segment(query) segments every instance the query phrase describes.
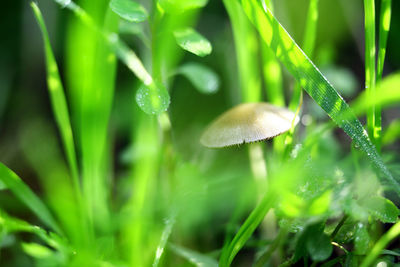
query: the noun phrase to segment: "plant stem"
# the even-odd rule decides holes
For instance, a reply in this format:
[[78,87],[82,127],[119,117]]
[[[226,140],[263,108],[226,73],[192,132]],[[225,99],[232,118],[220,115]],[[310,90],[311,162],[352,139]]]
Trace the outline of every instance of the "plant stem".
[[347,219],[349,217],[346,215],[344,215],[338,224],[335,228],[330,237],[331,237],[331,240],[333,240],[339,231],[340,229],[343,225]]
[[[367,93],[370,97],[374,98],[375,94],[376,76],[375,60],[376,55],[375,34],[375,0],[364,0],[365,26],[365,88]],[[376,114],[376,106],[374,105],[367,111],[367,127],[369,135],[373,144],[377,145],[377,140],[380,135],[380,130],[376,124],[376,119],[381,116]]]
[[384,234],[378,241],[364,260],[360,266],[362,267],[366,267],[372,265],[375,260],[380,254],[383,249],[395,238],[400,235],[400,221],[399,221],[389,229],[389,231]]
[[259,259],[257,261],[254,266],[257,267],[261,267],[265,265],[268,262],[272,255],[275,250],[281,245],[283,240],[284,240],[288,233],[288,228],[286,227],[282,227],[284,228],[281,228],[278,235],[274,240],[272,244],[270,244],[268,248],[263,255],[261,255]]
[[237,1],[227,0],[223,1],[231,21],[236,50],[236,54],[239,71],[239,77],[242,97],[241,98],[243,102],[257,102],[261,100],[261,80],[258,68],[258,63],[257,59],[259,55],[259,49],[257,37],[257,34],[253,26],[243,11],[240,5]]
[[[377,64],[377,70],[376,83],[379,84],[382,79],[386,49],[388,34],[390,29],[391,11],[391,0],[382,0],[381,3],[380,13],[379,34],[379,46]],[[381,132],[382,128],[381,123],[381,106],[376,104],[375,115],[376,121],[375,126],[377,130],[376,133],[376,142],[377,150],[380,151],[382,143],[382,139]]]

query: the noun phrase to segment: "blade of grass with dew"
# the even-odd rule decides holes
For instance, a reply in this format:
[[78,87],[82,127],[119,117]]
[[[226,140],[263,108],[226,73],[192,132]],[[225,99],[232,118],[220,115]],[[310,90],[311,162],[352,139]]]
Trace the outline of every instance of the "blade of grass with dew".
[[219,267],[229,267],[233,260],[236,255],[245,244],[250,237],[258,226],[262,221],[267,213],[274,205],[276,199],[276,195],[270,190],[265,194],[263,198],[257,206],[251,213],[239,230],[233,239],[228,245],[223,248],[219,263]]
[[76,196],[81,206],[81,188],[79,180],[79,175],[73,135],[67,103],[64,93],[64,89],[62,85],[57,65],[51,46],[47,30],[40,10],[36,3],[31,2],[31,6],[41,30],[44,43],[46,62],[47,77],[48,89],[50,96],[53,110],[57,125],[59,129],[63,143],[66,156],[69,166]]
[[218,267],[218,262],[214,259],[210,257],[189,249],[178,246],[173,244],[169,244],[169,248],[178,255],[179,255],[187,260],[194,265],[198,267]]
[[56,221],[46,206],[20,178],[12,171],[4,165],[5,164],[0,163],[0,180],[6,185],[8,189],[12,191],[17,198],[29,208],[39,219],[56,232],[60,234],[62,233],[61,229]]
[[241,8],[239,3],[237,1],[225,0],[223,2],[228,13],[232,25],[233,35],[235,42],[236,57],[237,59],[239,71],[239,78],[241,93],[241,98],[243,102],[259,102],[261,99],[261,78],[258,69],[258,55],[259,50],[257,36],[255,30]]
[[[71,2],[66,7],[73,7],[78,13],[82,12],[81,16],[77,19],[73,17],[68,26],[67,39],[67,71],[73,111],[78,123],[77,130],[82,161],[82,182],[89,218],[99,230],[106,231],[109,226],[109,211],[107,203],[109,188],[107,177],[110,160],[106,151],[108,139],[108,126],[114,91],[114,83],[116,68],[116,57],[104,39],[102,33],[115,34],[118,28],[119,17],[109,8],[108,1],[87,1],[82,3],[87,13]],[[84,17],[86,20],[82,23]]]
[[363,262],[361,263],[360,267],[365,267],[372,266],[372,265],[376,259],[381,253],[384,248],[394,239],[400,235],[400,221],[399,221],[390,228],[376,243],[372,249],[367,255]]
[[[379,46],[377,62],[377,70],[376,83],[379,84],[382,79],[385,58],[386,50],[387,40],[390,28],[391,12],[391,0],[382,0],[381,3],[380,13],[379,32]],[[376,135],[376,140],[377,138],[376,144],[379,151],[382,142],[382,138],[381,133],[382,129],[381,116],[381,107],[377,104],[375,107],[375,126],[377,130]],[[377,95],[381,92],[376,91]]]
[[[365,29],[365,89],[367,93],[373,96],[377,95],[375,87],[376,83],[376,69],[375,65],[376,63],[375,26],[375,0],[364,0]],[[380,150],[379,139],[381,129],[377,127],[377,120],[381,121],[380,120],[380,114],[376,114],[376,110],[375,105],[371,106],[367,112],[367,127],[369,136],[372,142],[377,148],[378,152]]]
[[[351,111],[348,105],[312,62],[309,59],[280,24],[268,9],[263,9],[258,1],[252,0],[241,0],[242,5],[246,13],[255,25],[264,41],[271,47],[277,57],[305,90],[332,119],[333,121],[347,133],[365,153],[379,171],[389,182],[393,187],[397,194],[400,194],[400,185],[394,178],[383,162],[360,122],[357,118]],[[343,118],[343,113],[349,113],[349,117]]]
[[155,257],[153,262],[152,267],[158,267],[160,261],[163,254],[169,238],[171,234],[176,218],[176,213],[172,212],[168,219],[165,221],[165,225],[161,238],[160,242],[157,248]]

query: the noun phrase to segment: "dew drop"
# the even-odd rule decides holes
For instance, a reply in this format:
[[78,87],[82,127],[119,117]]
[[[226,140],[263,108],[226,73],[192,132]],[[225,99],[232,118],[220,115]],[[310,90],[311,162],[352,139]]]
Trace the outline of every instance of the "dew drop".
[[146,113],[152,115],[156,115],[160,114],[168,109],[170,102],[170,97],[166,89],[162,84],[158,83],[156,84],[154,83],[147,86],[143,84],[140,86],[136,94],[136,101],[140,108]]

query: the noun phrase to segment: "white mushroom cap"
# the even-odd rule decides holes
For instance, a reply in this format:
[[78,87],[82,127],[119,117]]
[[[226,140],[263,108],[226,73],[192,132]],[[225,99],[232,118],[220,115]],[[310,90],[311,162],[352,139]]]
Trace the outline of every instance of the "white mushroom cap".
[[[286,108],[279,107],[266,103],[243,103],[225,112],[212,122],[210,126],[206,129],[201,138],[200,141],[204,146],[214,148],[230,146],[245,143],[249,143],[273,138],[289,130],[296,114]],[[299,121],[298,117],[295,118],[295,125]]]

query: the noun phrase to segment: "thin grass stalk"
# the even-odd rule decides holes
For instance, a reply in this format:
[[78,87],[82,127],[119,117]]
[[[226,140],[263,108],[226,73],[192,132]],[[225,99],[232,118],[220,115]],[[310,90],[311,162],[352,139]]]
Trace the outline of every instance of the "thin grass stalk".
[[[282,80],[282,71],[279,63],[276,59],[270,48],[263,42],[260,42],[260,46],[263,60],[262,64],[263,72],[263,76],[265,84],[267,97],[268,102],[278,106],[285,106],[285,101]],[[266,0],[262,2],[273,12],[274,10],[273,2],[270,0]]]
[[[390,30],[391,12],[391,0],[382,0],[381,3],[380,13],[379,34],[379,46],[377,64],[377,70],[376,83],[379,84],[382,80],[384,64],[386,51],[387,41],[388,35]],[[376,144],[378,151],[381,149],[382,141],[382,137],[381,130],[382,132],[381,113],[381,109],[382,109],[380,105],[375,105],[375,110]]]
[[237,1],[227,0],[223,0],[224,4],[229,16],[232,26],[233,34],[235,43],[239,74],[239,78],[241,91],[241,100],[244,102],[259,102],[261,99],[261,79],[258,67],[258,61],[259,51],[257,33],[253,26],[244,13],[240,5]]
[[371,266],[375,262],[376,258],[380,256],[381,251],[393,240],[400,235],[400,221],[399,221],[390,228],[377,242],[372,249],[367,255],[367,256],[361,264],[360,267],[366,267]]
[[[275,56],[269,47],[265,43],[260,40],[260,46],[262,57],[262,64],[263,78],[265,86],[266,91],[267,101],[275,105],[280,106],[285,106],[285,96],[283,87],[283,83],[282,72],[281,67]],[[278,136],[273,139],[273,144],[274,152],[280,154],[284,151],[284,136]],[[273,12],[274,8],[273,1],[270,0],[266,0],[261,3],[266,6]]]
[[73,184],[77,199],[82,200],[79,178],[78,166],[76,156],[74,141],[67,103],[55,58],[51,46],[48,34],[41,12],[35,2],[31,2],[31,6],[34,12],[41,30],[44,42],[46,61],[48,88],[51,100],[54,115],[59,129],[71,174]]
[[[303,49],[306,54],[310,58],[312,58],[314,51],[316,37],[317,33],[318,17],[319,17],[318,6],[319,0],[310,0],[309,3],[308,13],[306,22],[304,38],[303,43]],[[293,94],[289,106],[289,108],[295,111],[296,115],[299,115],[302,104],[303,95],[302,94],[302,89],[299,83],[296,83],[293,90]],[[287,154],[293,142],[293,136],[295,128],[294,122],[290,130],[287,134],[285,140],[286,149],[285,154]]]
[[[365,89],[368,94],[372,97],[374,97],[376,93],[375,91],[376,79],[376,69],[375,65],[376,63],[375,26],[375,0],[364,0],[365,27]],[[368,133],[370,137],[373,144],[377,146],[377,139],[380,134],[380,130],[376,126],[376,121],[377,117],[376,111],[376,105],[374,105],[367,111],[367,125]]]

